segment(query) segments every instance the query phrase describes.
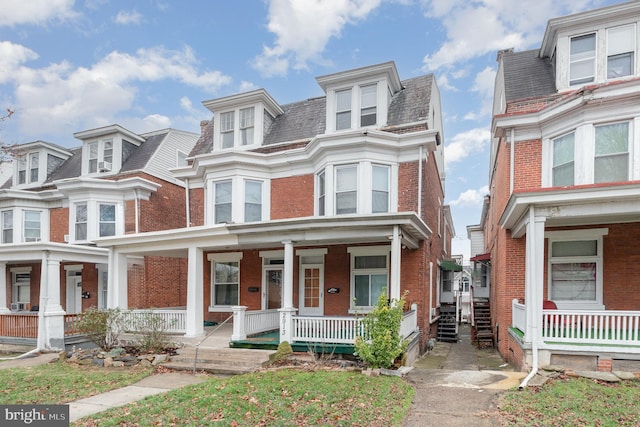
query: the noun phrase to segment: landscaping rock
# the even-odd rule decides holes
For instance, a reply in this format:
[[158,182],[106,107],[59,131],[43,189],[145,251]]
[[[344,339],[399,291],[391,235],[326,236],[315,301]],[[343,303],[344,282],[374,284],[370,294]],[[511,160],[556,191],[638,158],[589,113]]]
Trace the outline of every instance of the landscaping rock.
[[165,354],[157,354],[153,359],[153,360],[152,364],[155,366],[164,362],[167,361],[168,356]]
[[93,365],[100,367],[104,367],[104,359],[98,358],[94,358],[93,361]]
[[106,354],[109,356],[114,358],[124,354],[126,353],[125,349],[120,347],[117,347],[112,349]]

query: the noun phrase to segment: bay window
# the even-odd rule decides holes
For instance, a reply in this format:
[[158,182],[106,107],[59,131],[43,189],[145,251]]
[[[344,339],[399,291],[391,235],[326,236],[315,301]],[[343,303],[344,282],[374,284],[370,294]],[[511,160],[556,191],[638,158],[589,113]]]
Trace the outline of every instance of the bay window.
[[232,180],[227,180],[214,183],[214,223],[230,223],[232,216]]
[[629,176],[629,124],[626,122],[595,127],[595,147],[594,170],[594,183],[627,181]]
[[116,208],[115,204],[99,204],[99,237],[111,236],[115,236],[116,232]]
[[325,202],[326,198],[325,196],[326,192],[325,173],[323,170],[322,172],[318,173],[317,178],[317,190],[318,198],[317,196],[318,212],[318,216],[325,216]]
[[574,146],[575,134],[573,132],[553,140],[553,155],[552,186],[569,186],[574,184]]
[[79,203],[75,205],[75,240],[87,240],[87,222],[88,216],[86,203]]
[[23,223],[24,239],[25,242],[35,242],[41,240],[41,211],[35,211],[25,210],[23,218],[24,219]]
[[1,220],[2,222],[2,244],[8,244],[13,243],[13,210],[7,210],[2,212]]
[[389,212],[389,166],[373,165],[372,168],[372,213]]
[[358,182],[357,177],[358,169],[357,165],[336,166],[335,183],[335,201],[336,213],[337,215],[355,213],[357,212],[357,192]]
[[262,219],[262,182],[256,181],[245,181],[244,217],[244,222],[261,221]]

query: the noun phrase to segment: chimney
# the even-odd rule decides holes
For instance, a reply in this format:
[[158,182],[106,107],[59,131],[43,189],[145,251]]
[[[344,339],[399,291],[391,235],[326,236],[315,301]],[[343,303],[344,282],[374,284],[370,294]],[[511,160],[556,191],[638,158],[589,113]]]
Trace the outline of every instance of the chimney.
[[202,120],[200,123],[201,135],[204,134],[206,126],[209,124],[209,120]]
[[503,55],[508,53],[512,53],[514,52],[514,48],[509,48],[507,49],[503,49],[498,51],[496,61],[499,62],[501,61]]

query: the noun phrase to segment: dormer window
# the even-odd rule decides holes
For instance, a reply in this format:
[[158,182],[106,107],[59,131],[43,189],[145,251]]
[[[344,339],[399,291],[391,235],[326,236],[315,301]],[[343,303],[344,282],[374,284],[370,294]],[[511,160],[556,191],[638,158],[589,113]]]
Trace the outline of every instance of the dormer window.
[[373,84],[361,87],[360,94],[361,94],[360,111],[360,126],[362,127],[375,125],[377,121],[376,119],[377,91],[377,85]]
[[26,155],[19,158],[18,163],[18,184],[37,183],[39,180],[39,153],[30,153]]
[[39,170],[39,153],[31,153],[29,156],[29,164],[30,178],[30,182],[37,182],[38,180],[39,174],[38,176]]
[[111,171],[113,163],[113,141],[109,139],[109,140],[96,141],[88,144],[89,148],[89,173],[106,172]]
[[626,25],[626,26],[611,28],[607,30],[607,78],[610,79],[633,75],[634,71],[635,31],[634,25]]
[[221,137],[221,147],[224,149],[229,148],[233,148],[234,144],[234,118],[235,112],[230,112],[222,113],[220,117]]
[[240,144],[244,146],[245,145],[252,145],[254,142],[254,115],[255,107],[240,109],[239,114],[240,121],[239,125],[240,129]]
[[[250,107],[233,111],[225,112],[220,114],[220,148],[227,149],[237,146],[245,146],[255,144],[254,134],[255,112],[255,107]],[[238,120],[235,119],[237,114]]]
[[336,91],[336,130],[351,129],[351,115],[352,93],[351,88],[346,90]]
[[570,85],[575,85],[593,82],[595,78],[596,44],[596,35],[594,33],[571,38],[570,59]]

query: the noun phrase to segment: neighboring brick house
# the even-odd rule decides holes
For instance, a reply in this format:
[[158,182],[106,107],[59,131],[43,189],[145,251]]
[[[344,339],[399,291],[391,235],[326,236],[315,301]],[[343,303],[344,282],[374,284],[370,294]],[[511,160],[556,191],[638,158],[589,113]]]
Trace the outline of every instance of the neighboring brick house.
[[483,232],[484,246],[471,254],[490,263],[491,302],[494,332],[501,355],[519,368],[536,370],[540,366],[554,364],[586,369],[615,369],[617,362],[640,358],[640,294],[633,283],[640,273],[640,224],[638,214],[640,208],[640,2],[630,2],[578,14],[552,19],[548,23],[540,49],[520,52],[508,50],[499,52],[494,97],[489,194],[480,225],[468,227],[470,237]]
[[[408,290],[407,323],[415,322],[405,335],[412,337],[415,350],[423,350],[428,337],[435,335],[442,259],[451,258],[451,239],[454,232],[449,208],[444,205],[443,137],[439,90],[432,74],[401,81],[393,61],[316,78],[326,95],[280,106],[264,89],[203,102],[213,114],[213,120],[202,122],[202,134],[188,159],[188,165],[173,171],[189,190],[189,228],[101,239],[97,245],[109,248],[114,270],[115,306],[126,307],[127,282],[125,272],[118,269],[128,257],[152,254],[187,258],[186,334],[196,336],[203,333],[203,321],[222,321],[235,312],[233,340],[239,340],[259,330],[248,323],[280,331],[280,340],[352,343],[353,337],[337,336],[357,314],[368,311],[382,292],[395,299]],[[341,325],[330,331],[329,321]]]
[[[108,250],[94,246],[94,241],[102,237],[176,228],[186,226],[186,193],[184,183],[176,179],[169,171],[183,161],[198,139],[197,134],[169,129],[139,135],[116,125],[74,133],[83,145],[70,150],[41,140],[17,146],[12,175],[0,191],[0,341],[30,343],[36,338],[39,349],[61,348],[72,327],[74,316],[92,306],[108,307]],[[182,260],[149,258],[145,260],[131,258],[124,267],[129,273],[132,285],[129,291],[129,306],[141,308],[185,305],[181,286],[186,284],[186,266]],[[175,282],[167,289],[165,284],[170,277]]]

